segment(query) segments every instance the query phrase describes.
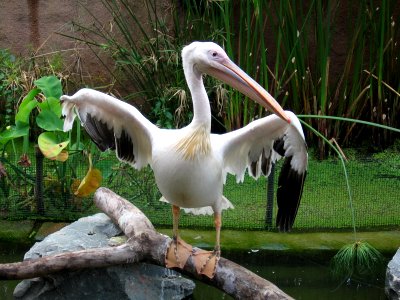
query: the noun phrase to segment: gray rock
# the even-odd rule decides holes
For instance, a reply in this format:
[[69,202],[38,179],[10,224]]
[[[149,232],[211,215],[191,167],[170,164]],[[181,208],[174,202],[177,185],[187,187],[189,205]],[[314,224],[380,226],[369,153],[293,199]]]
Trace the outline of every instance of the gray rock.
[[388,265],[386,273],[386,277],[385,292],[388,298],[388,299],[395,300],[399,300],[400,298],[400,247],[392,259],[388,264]]
[[[89,269],[71,272],[64,272],[51,275],[41,278],[37,278],[23,281],[14,289],[14,297],[21,300],[32,299],[50,300],[81,299],[182,299],[192,294],[195,284],[190,280],[181,277],[177,272],[153,265],[143,263],[141,264],[128,264],[121,266],[114,266],[106,268]],[[82,218],[45,238],[42,242],[37,243],[25,254],[24,259],[31,259],[59,253],[107,246],[109,238],[121,234],[121,230],[104,214],[100,213],[93,216]]]

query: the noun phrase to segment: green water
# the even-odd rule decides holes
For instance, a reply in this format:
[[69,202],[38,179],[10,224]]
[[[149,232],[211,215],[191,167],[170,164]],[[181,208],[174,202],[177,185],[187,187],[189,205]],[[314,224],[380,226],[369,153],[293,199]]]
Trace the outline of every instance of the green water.
[[[251,251],[232,252],[224,251],[224,257],[232,260],[251,270],[260,276],[265,278],[277,285],[281,289],[296,299],[360,299],[373,300],[386,299],[384,292],[384,287],[385,268],[384,264],[378,273],[363,279],[353,280],[335,280],[330,273],[329,264],[329,255],[324,254],[311,256],[289,255],[286,254],[274,255],[267,251],[249,250]],[[0,263],[20,261],[29,247],[25,246],[17,246],[0,244]],[[195,291],[193,299],[197,300],[232,299],[230,296],[226,295],[215,288],[197,282],[197,287]],[[0,299],[4,300],[13,299],[12,294],[15,287],[19,281],[0,281]]]
[[[26,245],[24,246],[13,244],[0,243],[0,263],[6,263],[13,262],[22,261],[25,252],[31,247]],[[11,280],[9,281],[0,281],[0,300],[6,300],[13,299],[12,295],[15,287],[19,282],[18,280]]]
[[[321,299],[327,300],[336,299],[372,300],[387,299],[384,292],[385,270],[385,265],[375,275],[363,278],[348,280],[339,280],[332,277],[329,265],[329,260],[321,260],[317,258],[307,258],[288,256],[272,256],[257,252],[255,253],[250,251],[246,253],[234,254],[226,254],[227,257],[236,262],[251,270],[258,275],[272,282],[285,292],[296,299],[310,300]],[[233,299],[215,288],[203,284],[195,290],[194,300],[219,299]]]

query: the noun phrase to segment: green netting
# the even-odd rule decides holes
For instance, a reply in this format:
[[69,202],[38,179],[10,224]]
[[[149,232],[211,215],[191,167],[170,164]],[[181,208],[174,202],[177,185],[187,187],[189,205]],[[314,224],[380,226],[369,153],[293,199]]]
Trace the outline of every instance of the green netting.
[[[1,166],[7,174],[2,173],[0,181],[0,212],[2,218],[16,220],[20,219],[71,220],[97,212],[90,197],[81,199],[74,196],[72,185],[84,177],[87,171],[87,157],[81,154],[72,155],[66,163],[55,162],[45,159],[43,165],[44,176],[42,181],[44,209],[42,213],[38,213],[38,200],[35,191],[37,185],[35,154],[30,154],[31,166],[25,167],[18,165],[19,157],[0,157]],[[357,228],[391,227],[400,225],[400,200],[398,196],[400,188],[400,162],[397,156],[387,155],[381,158],[359,158],[349,161],[346,165],[352,193]],[[295,229],[300,230],[339,229],[352,227],[352,220],[348,194],[342,166],[338,160],[318,161],[311,160],[310,163],[302,200],[295,223]],[[104,178],[102,185],[111,189],[133,203],[143,211],[156,226],[172,226],[171,206],[159,201],[160,196],[150,169],[136,171],[124,164],[119,163],[112,153],[95,157],[94,164],[102,171]],[[272,220],[266,221],[267,193],[267,179],[263,178],[256,181],[247,176],[242,184],[237,184],[234,176],[229,176],[223,193],[234,204],[235,209],[223,212],[223,227],[233,229],[258,230],[267,228],[274,224],[277,208],[274,200]],[[213,218],[209,216],[193,216],[182,212],[180,227],[213,227]],[[275,176],[275,189],[280,167],[278,164]]]

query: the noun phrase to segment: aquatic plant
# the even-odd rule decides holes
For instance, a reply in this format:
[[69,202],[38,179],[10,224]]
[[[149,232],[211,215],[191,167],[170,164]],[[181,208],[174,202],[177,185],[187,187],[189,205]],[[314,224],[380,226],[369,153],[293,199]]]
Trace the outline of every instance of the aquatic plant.
[[[380,267],[383,261],[383,256],[378,250],[368,243],[363,241],[358,240],[357,235],[355,216],[355,212],[353,204],[353,199],[348,174],[345,163],[343,153],[340,148],[329,140],[317,130],[307,123],[301,120],[302,124],[309,129],[320,138],[323,142],[328,144],[330,148],[334,150],[339,158],[342,165],[348,193],[349,206],[351,213],[354,238],[354,243],[343,246],[333,258],[331,262],[332,270],[335,277],[348,279],[354,276],[358,276],[373,275],[376,270]],[[298,117],[309,118],[317,118],[334,119],[340,121],[352,122],[354,124],[360,123],[378,128],[389,130],[400,133],[400,129],[365,121],[338,117],[309,115],[303,116]]]
[[333,258],[331,262],[333,275],[337,278],[342,279],[348,279],[353,277],[357,277],[370,276],[376,274],[376,272],[382,265],[384,261],[384,258],[382,254],[367,242],[358,241],[352,244],[347,245],[343,246]]

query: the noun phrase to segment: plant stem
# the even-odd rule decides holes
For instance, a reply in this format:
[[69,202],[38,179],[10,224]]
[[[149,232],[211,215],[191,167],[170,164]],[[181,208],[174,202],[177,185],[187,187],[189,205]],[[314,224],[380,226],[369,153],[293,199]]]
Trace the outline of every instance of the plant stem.
[[338,149],[323,135],[320,132],[304,121],[300,120],[301,123],[319,137],[325,142],[335,151],[338,156],[340,160],[342,165],[345,178],[346,185],[349,199],[349,203],[351,212],[353,229],[354,239],[355,243],[357,240],[356,226],[355,219],[355,214],[353,205],[353,201],[352,194],[349,181],[347,170],[343,157]]
[[372,122],[361,120],[349,118],[339,117],[335,116],[315,115],[297,115],[298,118],[314,118],[329,119],[343,121],[355,123],[372,126],[380,128],[389,130],[400,133],[400,129],[380,124]]

